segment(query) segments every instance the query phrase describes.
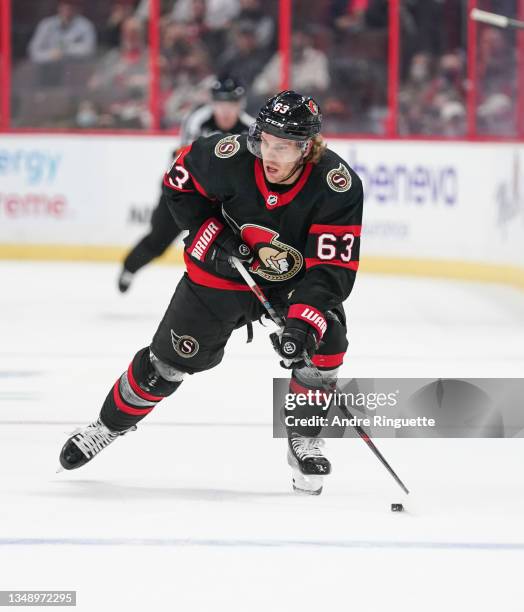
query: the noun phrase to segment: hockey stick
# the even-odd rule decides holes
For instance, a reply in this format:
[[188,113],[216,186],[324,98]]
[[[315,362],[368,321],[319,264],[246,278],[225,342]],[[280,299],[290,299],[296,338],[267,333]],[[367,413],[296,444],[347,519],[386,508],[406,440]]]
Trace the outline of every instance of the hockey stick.
[[473,20],[498,27],[503,28],[511,28],[524,29],[524,21],[522,21],[494,13],[475,8],[471,10],[470,16]]
[[[280,317],[274,309],[262,290],[237,258],[231,256],[231,262],[254,294],[262,304],[276,325],[283,331],[285,324],[284,320]],[[409,494],[409,491],[368,435],[360,425],[352,425],[359,436],[366,444],[406,494]],[[304,354],[304,359],[305,363],[312,371],[318,379],[325,391],[334,392],[324,384],[322,380],[322,374],[312,362],[308,355]],[[340,408],[350,420],[354,423],[354,417],[347,407],[341,405]]]

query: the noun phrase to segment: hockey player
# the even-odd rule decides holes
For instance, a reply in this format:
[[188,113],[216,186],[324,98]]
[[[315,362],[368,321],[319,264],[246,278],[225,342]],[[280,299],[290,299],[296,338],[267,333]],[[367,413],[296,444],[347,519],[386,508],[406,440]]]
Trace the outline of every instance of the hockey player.
[[[211,91],[212,103],[201,106],[188,116],[182,127],[181,134],[181,146],[186,146],[201,136],[207,136],[221,132],[225,133],[240,134],[247,133],[254,119],[244,111],[245,95],[245,88],[235,79],[224,75],[214,82]],[[118,280],[118,288],[123,293],[128,290],[137,271],[164,253],[182,231],[178,226],[169,210],[162,194],[157,205],[152,214],[150,231],[132,249],[125,258]],[[178,150],[173,153],[176,156]]]
[[[271,337],[283,366],[292,369],[290,391],[307,393],[334,384],[347,347],[346,324],[342,304],[352,290],[358,266],[363,199],[362,182],[339,156],[327,149],[320,135],[321,113],[314,99],[286,90],[273,97],[263,106],[248,136],[218,135],[199,139],[181,151],[164,179],[165,198],[180,227],[189,229],[184,254],[187,269],[149,346],[141,349],[107,395],[98,420],[69,437],[59,458],[64,469],[79,468],[122,434],[127,433],[163,399],[174,393],[186,375],[200,373],[221,363],[224,348],[233,330],[259,318],[263,309],[230,262],[231,255],[243,261],[275,307],[286,317],[284,331]],[[319,494],[325,477],[332,468],[323,453],[319,426],[301,426],[299,419],[326,416],[315,402],[290,411],[298,424],[288,426],[288,463],[292,467],[294,489]],[[304,361],[307,354],[318,369],[315,373]]]

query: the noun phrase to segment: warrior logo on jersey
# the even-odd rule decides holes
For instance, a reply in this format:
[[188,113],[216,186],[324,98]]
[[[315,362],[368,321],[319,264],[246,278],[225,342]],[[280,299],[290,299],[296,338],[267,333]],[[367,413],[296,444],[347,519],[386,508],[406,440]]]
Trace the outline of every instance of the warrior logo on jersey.
[[190,358],[197,354],[199,349],[199,344],[197,340],[191,336],[187,335],[177,335],[171,328],[171,334],[172,344],[175,351],[178,355],[184,358]]
[[242,240],[251,247],[256,254],[256,260],[250,267],[250,271],[257,274],[266,280],[273,281],[285,281],[291,278],[297,274],[303,265],[303,258],[299,251],[288,245],[277,240],[279,233],[261,226],[246,224],[241,227],[240,232]]
[[316,103],[312,100],[309,100],[308,105],[307,105],[309,110],[314,116],[318,115],[318,107]]
[[220,158],[230,158],[238,152],[240,148],[240,144],[238,141],[238,135],[231,135],[223,138],[216,144],[214,151],[216,156]]
[[343,164],[339,164],[338,168],[330,170],[327,175],[327,183],[331,189],[337,192],[346,192],[351,188],[352,182],[351,176],[347,168]]

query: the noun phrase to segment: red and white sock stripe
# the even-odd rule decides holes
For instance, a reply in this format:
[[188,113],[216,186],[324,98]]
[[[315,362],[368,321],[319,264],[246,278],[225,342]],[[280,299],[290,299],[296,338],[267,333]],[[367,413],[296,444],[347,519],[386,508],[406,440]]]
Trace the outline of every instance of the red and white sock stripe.
[[116,382],[113,388],[113,398],[118,409],[125,413],[137,416],[143,416],[149,413],[163,397],[150,394],[145,391],[139,386],[134,377],[132,370],[132,363],[128,369]]

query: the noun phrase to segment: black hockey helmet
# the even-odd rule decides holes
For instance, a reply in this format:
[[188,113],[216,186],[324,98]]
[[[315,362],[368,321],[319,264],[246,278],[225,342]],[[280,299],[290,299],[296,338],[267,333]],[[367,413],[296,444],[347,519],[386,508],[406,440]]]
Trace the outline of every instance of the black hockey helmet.
[[306,141],[320,132],[322,119],[320,108],[312,97],[299,94],[291,90],[281,92],[269,99],[259,112],[256,121],[256,126],[259,131],[263,131],[278,137],[299,141]]
[[242,100],[246,96],[246,91],[243,85],[236,79],[230,76],[220,76],[213,84],[211,89],[212,99],[215,101],[227,101],[234,102]]

